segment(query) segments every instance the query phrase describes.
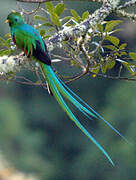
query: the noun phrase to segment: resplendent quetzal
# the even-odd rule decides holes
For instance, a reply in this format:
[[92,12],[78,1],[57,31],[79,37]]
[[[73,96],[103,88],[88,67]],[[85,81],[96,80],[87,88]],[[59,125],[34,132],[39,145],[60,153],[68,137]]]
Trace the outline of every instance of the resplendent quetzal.
[[54,72],[51,66],[51,60],[49,55],[47,49],[46,45],[39,33],[38,31],[31,26],[27,24],[25,24],[24,20],[20,13],[18,12],[12,11],[8,16],[6,22],[10,24],[9,25],[11,29],[11,34],[13,41],[16,45],[18,48],[22,49],[27,56],[33,56],[35,61],[36,59],[40,65],[45,77],[47,83],[52,93],[62,108],[67,114],[70,118],[82,131],[104,154],[108,159],[113,166],[114,164],[112,160],[108,154],[103,148],[94,138],[83,126],[78,120],[72,112],[64,100],[63,97],[70,101],[79,111],[89,118],[91,118],[90,116],[94,117],[95,118],[101,119],[111,128],[119,135],[125,139],[121,134],[102,117],[78,96],[66,86],[62,80],[61,81]]

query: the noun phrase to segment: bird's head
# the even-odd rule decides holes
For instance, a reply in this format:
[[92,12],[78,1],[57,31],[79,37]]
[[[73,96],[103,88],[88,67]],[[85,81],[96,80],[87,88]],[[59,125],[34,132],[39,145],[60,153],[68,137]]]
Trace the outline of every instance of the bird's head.
[[10,24],[8,25],[11,26],[17,26],[23,24],[24,22],[23,16],[18,12],[14,11],[12,11],[8,16],[5,22]]

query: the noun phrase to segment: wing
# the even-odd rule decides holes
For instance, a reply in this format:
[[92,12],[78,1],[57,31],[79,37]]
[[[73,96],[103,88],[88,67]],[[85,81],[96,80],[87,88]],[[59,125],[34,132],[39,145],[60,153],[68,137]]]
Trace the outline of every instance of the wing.
[[31,54],[32,56],[33,48],[36,48],[35,42],[35,38],[30,34],[29,33],[19,29],[18,29],[14,32],[13,36],[13,40],[17,46],[19,48],[25,51],[24,52],[28,51],[26,52],[28,53],[24,53],[28,55]]
[[24,25],[15,31],[13,35],[14,41],[17,46],[24,51],[27,56],[33,56],[38,60],[44,63],[44,64],[51,65],[51,61],[50,57],[48,53],[47,47],[45,43],[41,37],[38,31],[33,28],[32,26],[28,25],[24,24],[26,25]]
[[45,64],[50,65],[51,65],[51,60],[49,55],[48,52],[46,44],[44,43],[45,50],[43,50],[43,49],[40,42],[37,40],[35,41],[36,45],[36,48],[33,49],[33,54],[32,55],[37,59]]

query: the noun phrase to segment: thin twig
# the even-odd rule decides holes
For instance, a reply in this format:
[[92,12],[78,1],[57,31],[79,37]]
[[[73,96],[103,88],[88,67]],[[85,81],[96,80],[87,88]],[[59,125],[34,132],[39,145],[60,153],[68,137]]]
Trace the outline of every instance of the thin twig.
[[29,11],[29,12],[24,10],[24,7],[23,9],[17,0],[17,5],[19,10],[20,8],[20,11],[24,13],[26,15],[31,15],[37,12],[38,9],[40,8],[41,2],[39,2],[37,8],[36,8],[31,11]]
[[82,72],[82,73],[76,76],[70,78],[70,80],[64,82],[67,84],[79,79],[87,74],[86,72]]
[[96,78],[97,76],[101,77],[106,78],[113,80],[119,80],[132,81],[136,81],[136,79],[135,78],[123,77],[116,76],[115,78],[115,76],[111,76],[103,74],[97,74]]
[[61,60],[66,61],[70,61],[72,59],[68,57],[63,57],[55,54],[51,54],[52,56]]

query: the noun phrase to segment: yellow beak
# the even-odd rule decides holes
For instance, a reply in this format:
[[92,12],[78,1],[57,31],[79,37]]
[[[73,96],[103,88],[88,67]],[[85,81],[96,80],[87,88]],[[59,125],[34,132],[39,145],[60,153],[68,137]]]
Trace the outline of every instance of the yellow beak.
[[6,19],[5,23],[9,23],[9,21],[10,20]]

